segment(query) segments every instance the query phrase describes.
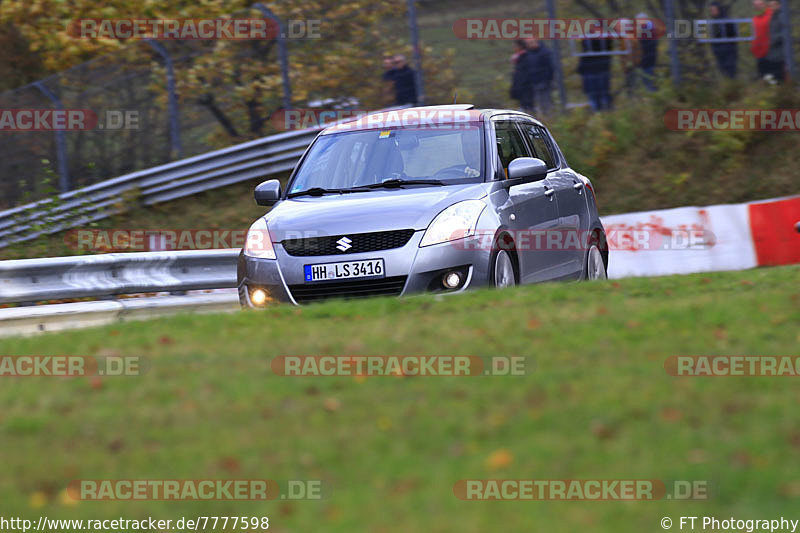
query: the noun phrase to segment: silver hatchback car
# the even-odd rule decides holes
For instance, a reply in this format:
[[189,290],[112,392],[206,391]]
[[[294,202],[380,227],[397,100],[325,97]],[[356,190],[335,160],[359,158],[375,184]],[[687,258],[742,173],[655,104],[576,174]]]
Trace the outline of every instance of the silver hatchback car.
[[292,173],[284,191],[278,179],[263,182],[254,190],[257,204],[274,207],[250,227],[238,264],[239,300],[244,307],[259,307],[274,302],[306,303],[326,299],[421,293],[452,293],[479,286],[505,287],[523,283],[606,278],[608,251],[590,180],[571,169],[546,127],[531,116],[511,110],[476,110],[470,105],[421,107],[372,114],[324,129],[311,144]]

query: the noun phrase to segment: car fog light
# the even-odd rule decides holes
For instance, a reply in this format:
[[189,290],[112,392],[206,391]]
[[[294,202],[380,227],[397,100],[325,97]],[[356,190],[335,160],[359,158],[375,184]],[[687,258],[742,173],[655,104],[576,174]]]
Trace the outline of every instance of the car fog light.
[[251,300],[254,305],[259,306],[264,305],[267,300],[267,295],[264,290],[259,288],[255,290],[251,293]]
[[443,284],[445,288],[450,289],[454,289],[458,287],[461,283],[461,275],[457,272],[448,272],[443,277]]

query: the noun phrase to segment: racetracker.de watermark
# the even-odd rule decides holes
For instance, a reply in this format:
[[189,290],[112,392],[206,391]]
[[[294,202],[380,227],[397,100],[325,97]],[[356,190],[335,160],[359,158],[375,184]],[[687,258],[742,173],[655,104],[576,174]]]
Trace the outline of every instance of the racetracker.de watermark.
[[280,109],[272,113],[269,118],[271,125],[277,130],[282,131],[297,130],[301,129],[325,127],[335,124],[358,119],[376,111],[377,110],[351,109],[345,109],[333,110],[314,108],[295,108],[291,109]]
[[0,378],[5,377],[68,377],[91,376],[139,376],[146,372],[148,367],[146,358],[138,356],[92,356],[70,355],[0,355]]
[[141,40],[146,39],[169,40],[270,40],[280,37],[287,39],[321,39],[321,19],[293,19],[284,21],[284,32],[276,21],[268,18],[224,18],[192,19],[154,19],[144,18],[122,19],[86,19],[75,19],[68,24],[67,32],[72,38],[93,39]]
[[421,109],[393,110],[368,114],[359,114],[352,120],[335,124],[330,129],[335,132],[368,129],[384,130],[379,133],[379,139],[391,139],[392,129],[401,128],[440,129],[469,129],[474,128],[481,124],[481,112],[476,110],[430,109]]
[[665,370],[669,375],[676,376],[709,377],[794,377],[800,376],[800,356],[739,355],[697,355],[693,356],[675,355],[667,358],[664,363]]
[[[178,250],[196,250],[242,248],[249,242],[250,249],[269,248],[271,238],[268,231],[239,229],[234,230],[218,229],[137,229],[120,228],[100,229],[81,229],[68,230],[64,235],[63,243],[70,249],[85,252],[165,251]],[[298,237],[306,235],[297,233]]]
[[665,24],[658,19],[646,18],[633,19],[617,18],[578,18],[556,19],[544,18],[540,19],[522,18],[460,18],[453,25],[453,32],[458,39],[495,40],[537,39],[548,40],[579,40],[603,37],[617,39],[644,39],[649,40],[661,38],[665,33]]
[[652,479],[625,480],[617,479],[571,479],[561,480],[539,479],[465,479],[454,483],[453,491],[456,497],[463,500],[517,500],[540,501],[614,501],[691,500],[708,500],[708,482],[704,480],[677,480],[670,482]]
[[326,355],[324,356],[278,356],[271,361],[271,369],[276,375],[292,377],[324,376],[379,377],[410,377],[415,376],[428,377],[432,376],[449,377],[492,376],[516,376],[525,375],[528,358],[517,356],[492,356],[486,357],[472,356],[426,355],[389,356],[362,355],[342,356]]
[[219,500],[264,501],[273,500],[322,500],[322,480],[293,480],[279,481],[268,479],[104,479],[94,480],[84,479],[71,481],[67,487],[67,493],[72,499],[86,501],[139,500],[161,501],[194,500],[204,501]]
[[[448,245],[461,250],[481,250],[514,249],[519,252],[532,251],[568,251],[587,250],[596,245],[603,249],[636,251],[705,250],[714,247],[717,241],[715,234],[702,226],[690,227],[632,227],[611,225],[606,228],[606,238],[602,243],[594,232],[570,229],[526,230],[507,230],[500,239],[495,230],[457,229],[449,236]],[[345,234],[329,234],[315,230],[301,231],[289,230],[285,231],[230,229],[137,229],[121,228],[95,229],[78,228],[65,231],[63,242],[69,248],[76,251],[101,253],[118,252],[225,249],[246,247],[250,252],[272,250],[275,243],[302,244],[305,239],[340,238]]]
[[135,110],[106,110],[99,113],[88,109],[0,109],[0,132],[62,131],[101,130],[139,130],[139,112]]
[[344,109],[294,108],[278,110],[271,114],[269,120],[275,129],[283,131],[325,127],[337,125],[338,130],[361,129],[375,129],[409,127],[414,128],[459,129],[474,127],[480,121],[480,113],[472,111],[432,110],[417,109],[388,111],[382,111],[359,109]]
[[[709,39],[714,37],[714,22],[706,19],[675,19],[671,27],[661,20],[654,18],[540,18],[459,18],[453,25],[453,32],[458,39],[493,40],[583,40],[587,39],[624,40],[656,40],[665,37],[690,40],[701,39]],[[743,38],[752,37],[752,26],[744,23],[737,23],[738,36]]]
[[664,116],[664,123],[667,128],[674,131],[767,131],[781,132],[792,131],[800,131],[800,109],[669,109]]
[[458,230],[451,235],[451,245],[461,250],[480,250],[513,249],[519,252],[532,251],[570,251],[587,250],[594,246],[605,248],[634,251],[693,250],[703,250],[713,247],[716,242],[716,236],[711,232],[703,228],[670,228],[654,230],[629,228],[607,228],[605,242],[599,241],[596,233],[591,231],[567,229],[529,230],[506,230],[502,238],[497,238],[497,232],[493,230]]

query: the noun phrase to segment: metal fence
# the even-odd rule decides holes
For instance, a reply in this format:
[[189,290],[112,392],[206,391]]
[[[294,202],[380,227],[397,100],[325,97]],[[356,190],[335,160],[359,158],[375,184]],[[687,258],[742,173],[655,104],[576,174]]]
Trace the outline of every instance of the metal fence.
[[238,182],[291,170],[318,132],[319,127],[282,133],[148,169],[101,182],[45,200],[0,212],[0,248],[12,243],[30,240],[44,234],[50,234],[110,216],[119,210],[119,199],[126,193],[136,194],[136,203],[152,205]]
[[[72,191],[104,180],[279,132],[269,119],[274,112],[291,105],[301,107],[314,100],[336,101],[350,92],[351,85],[331,79],[324,87],[302,88],[303,100],[292,101],[288,58],[292,52],[297,63],[307,63],[314,49],[338,38],[336,28],[348,22],[346,13],[337,19],[324,19],[329,26],[319,39],[308,38],[259,40],[133,40],[116,51],[17,89],[0,93],[0,109],[71,109],[90,110],[104,128],[54,132],[50,131],[0,132],[0,209],[53,196],[57,192]],[[275,15],[262,4],[254,4],[251,9],[230,13],[231,18],[270,18]]]
[[[709,20],[711,0],[684,1],[670,0],[616,2],[591,0],[540,0],[523,4],[512,0],[489,3],[483,6],[472,4],[457,6],[454,0],[419,2],[420,35],[423,42],[439,50],[454,46],[453,25],[461,18],[586,19],[633,19],[642,11],[650,18],[666,23],[669,15],[683,24],[690,22],[691,36],[671,40],[665,36],[658,40],[656,78],[662,82],[676,75],[688,85],[701,83],[708,88],[722,82],[722,75],[712,50],[712,43],[692,27],[695,21]],[[482,107],[503,106],[519,106],[518,102],[508,96],[513,67],[509,59],[513,52],[513,40],[485,40],[457,44],[455,65],[463,83],[468,83],[473,103]],[[551,40],[544,43],[560,60],[556,62],[556,78],[552,86],[558,104],[553,111],[587,105],[581,78],[577,71],[583,52],[579,40]],[[626,74],[632,57],[626,52],[627,42],[615,38],[614,49],[610,50],[612,91],[616,95],[628,95]],[[756,62],[751,53],[747,36],[742,36],[736,45],[738,56],[738,79],[746,82],[756,80]],[[800,57],[800,40],[797,33],[800,28],[800,6],[790,0],[783,0],[788,6],[793,34],[788,42],[796,65]],[[722,2],[728,9],[727,17],[751,22],[753,14],[752,0],[727,0]],[[439,6],[443,1],[454,8],[444,13]],[[644,92],[638,91],[633,97],[640,98]],[[621,99],[614,104],[625,105],[625,100]]]
[[[730,0],[725,3],[729,10],[727,17],[737,18],[708,19],[710,2],[685,3],[671,0],[647,4],[656,10],[645,10],[650,18],[664,23],[667,34],[657,40],[656,79],[670,79],[675,83],[707,83],[714,78],[720,79],[723,75],[713,53],[713,45],[733,43],[737,76],[740,80],[756,80],[756,61],[749,49],[750,43],[753,39],[752,4],[749,0]],[[592,55],[617,56],[622,68],[617,70],[616,93],[626,92],[629,96],[633,95],[631,84],[637,85],[634,60],[631,56],[630,43],[623,39],[605,39],[604,44],[608,43],[608,50],[600,53],[583,51],[579,41],[569,41],[558,69],[565,75],[556,81],[562,97],[562,110],[571,107],[568,102],[582,99],[581,78],[577,73],[577,66],[581,57]],[[797,59],[800,55],[800,41],[794,38],[792,28],[800,24],[800,8],[790,6],[789,0],[782,0],[783,6],[778,15],[783,23],[783,56],[787,73],[794,80],[798,79]],[[734,24],[736,37],[714,36],[713,27]],[[546,0],[551,18],[558,18],[555,0]],[[564,47],[555,41],[551,44],[557,50]],[[615,15],[632,18],[634,13]],[[589,6],[589,2],[581,2],[581,6]]]
[[[214,147],[206,135],[215,121],[198,100],[187,99],[182,102],[180,115],[169,108],[164,56],[145,42],[136,42],[118,54],[106,55],[16,90],[0,94],[0,107],[10,109],[49,108],[60,109],[90,109],[103,121],[112,113],[134,112],[135,119],[117,129],[110,128],[59,132],[33,131],[16,134],[6,134],[0,149],[0,194],[6,206],[50,196],[55,191],[63,192],[89,185],[101,180],[165,163],[181,157],[209,151]],[[181,68],[203,53],[204,43],[172,41],[158,46],[177,70]],[[182,143],[176,144],[170,137],[170,121],[177,121]]]

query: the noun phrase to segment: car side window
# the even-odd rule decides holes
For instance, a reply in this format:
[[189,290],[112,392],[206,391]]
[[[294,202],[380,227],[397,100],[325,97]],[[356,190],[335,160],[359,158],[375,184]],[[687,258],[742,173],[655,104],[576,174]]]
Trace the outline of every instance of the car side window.
[[495,126],[498,154],[500,158],[506,177],[508,176],[508,166],[511,161],[519,157],[528,157],[529,154],[524,142],[516,126],[515,122],[508,120],[495,121]]
[[555,158],[546,133],[541,127],[531,123],[522,123],[521,127],[535,154],[534,156],[544,161],[547,165],[548,169],[552,169],[556,168]]

